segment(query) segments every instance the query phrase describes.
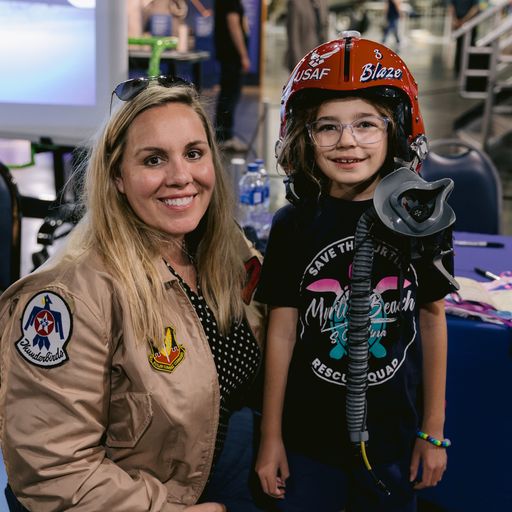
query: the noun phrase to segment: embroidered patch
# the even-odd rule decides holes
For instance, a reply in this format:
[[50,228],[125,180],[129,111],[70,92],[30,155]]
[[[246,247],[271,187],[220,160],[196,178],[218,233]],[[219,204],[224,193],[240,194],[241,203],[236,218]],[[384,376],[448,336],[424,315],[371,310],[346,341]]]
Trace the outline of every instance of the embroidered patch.
[[17,341],[15,346],[22,357],[31,363],[39,367],[50,368],[58,366],[66,362],[68,358],[65,348],[72,331],[72,318],[70,309],[64,299],[54,292],[42,291],[31,298],[24,310],[21,323],[22,337]]
[[244,287],[242,291],[242,298],[245,304],[249,304],[251,301],[255,290],[259,282],[262,267],[261,263],[257,257],[255,255],[245,262],[246,278],[246,282]]
[[149,355],[149,361],[152,367],[157,370],[172,373],[184,358],[186,350],[183,345],[178,345],[176,338],[176,330],[170,326],[165,328],[165,336],[161,347],[157,348],[150,342],[151,353]]

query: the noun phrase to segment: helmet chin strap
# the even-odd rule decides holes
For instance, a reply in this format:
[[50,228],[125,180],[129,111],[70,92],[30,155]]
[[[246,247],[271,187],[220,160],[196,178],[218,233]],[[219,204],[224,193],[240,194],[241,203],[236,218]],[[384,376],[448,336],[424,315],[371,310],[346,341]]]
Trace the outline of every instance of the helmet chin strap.
[[298,193],[295,189],[294,177],[293,173],[289,173],[291,174],[287,174],[283,180],[283,182],[285,185],[285,198],[292,204],[296,206],[300,203],[301,199]]
[[411,162],[400,161],[401,167],[407,167],[412,171],[417,173],[419,171],[419,167],[428,154],[428,144],[427,139],[425,135],[421,134],[412,141],[409,146],[411,152],[413,156]]
[[[296,187],[295,182],[295,177],[294,172],[288,172],[283,180],[285,187],[285,198],[292,204],[296,206],[299,204],[302,199]],[[365,190],[380,177],[380,170],[371,175],[368,179],[354,187],[354,190]]]

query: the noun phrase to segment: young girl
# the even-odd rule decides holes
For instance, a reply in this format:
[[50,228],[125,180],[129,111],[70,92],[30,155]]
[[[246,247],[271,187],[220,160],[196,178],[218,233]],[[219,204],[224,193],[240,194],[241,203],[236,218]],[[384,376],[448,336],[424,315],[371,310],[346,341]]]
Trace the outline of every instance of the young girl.
[[[289,177],[288,197],[292,203],[275,213],[257,296],[271,307],[267,337],[265,390],[260,447],[256,468],[264,491],[275,498],[279,510],[337,512],[343,509],[361,512],[416,511],[415,490],[435,485],[441,480],[447,461],[443,429],[444,419],[447,336],[443,300],[450,284],[426,258],[411,261],[408,239],[376,221],[370,229],[374,247],[368,337],[368,363],[366,401],[367,446],[351,443],[347,430],[346,405],[351,274],[355,248],[354,234],[360,216],[372,206],[373,193],[382,179],[398,166],[415,168],[422,157],[412,150],[425,148],[424,128],[418,105],[416,83],[402,60],[385,46],[362,38],[354,32],[318,47],[305,56],[296,67],[283,91],[281,132],[278,161]],[[424,432],[430,436],[430,441],[419,438]],[[381,481],[377,486],[373,474]]]

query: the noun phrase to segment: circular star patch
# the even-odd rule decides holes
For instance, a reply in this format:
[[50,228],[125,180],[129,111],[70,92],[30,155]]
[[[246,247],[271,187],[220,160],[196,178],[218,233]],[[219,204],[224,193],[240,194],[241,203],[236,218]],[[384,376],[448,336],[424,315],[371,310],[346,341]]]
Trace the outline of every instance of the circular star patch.
[[30,299],[23,312],[21,326],[22,336],[16,343],[16,348],[23,358],[35,365],[47,368],[58,366],[66,362],[68,358],[65,348],[72,332],[72,319],[70,309],[64,299],[54,292],[41,291]]

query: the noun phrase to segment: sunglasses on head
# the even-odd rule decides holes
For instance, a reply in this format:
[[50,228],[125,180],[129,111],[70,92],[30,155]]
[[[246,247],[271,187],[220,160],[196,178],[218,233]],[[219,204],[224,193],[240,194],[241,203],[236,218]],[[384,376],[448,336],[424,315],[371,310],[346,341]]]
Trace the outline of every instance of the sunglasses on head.
[[129,79],[122,82],[116,86],[111,95],[110,108],[110,113],[112,109],[112,103],[114,95],[122,101],[129,101],[133,99],[144,90],[146,89],[151,81],[157,81],[162,87],[170,87],[182,85],[189,87],[195,87],[192,83],[182,78],[171,75],[162,75],[158,76],[144,77]]

